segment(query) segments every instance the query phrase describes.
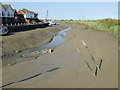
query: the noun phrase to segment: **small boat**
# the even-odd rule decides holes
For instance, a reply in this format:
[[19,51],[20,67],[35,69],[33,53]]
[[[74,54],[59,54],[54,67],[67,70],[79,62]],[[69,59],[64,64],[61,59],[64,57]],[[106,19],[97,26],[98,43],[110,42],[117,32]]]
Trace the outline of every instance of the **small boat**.
[[49,21],[49,26],[56,25],[57,25],[55,22]]
[[0,35],[3,35],[8,34],[9,30],[7,27],[0,27]]

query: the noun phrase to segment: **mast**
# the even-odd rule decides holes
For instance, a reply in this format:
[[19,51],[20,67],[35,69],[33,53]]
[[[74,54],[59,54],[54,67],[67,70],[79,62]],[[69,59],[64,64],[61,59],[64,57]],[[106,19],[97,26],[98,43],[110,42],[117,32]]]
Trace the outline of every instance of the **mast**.
[[46,21],[48,17],[48,9],[46,15]]

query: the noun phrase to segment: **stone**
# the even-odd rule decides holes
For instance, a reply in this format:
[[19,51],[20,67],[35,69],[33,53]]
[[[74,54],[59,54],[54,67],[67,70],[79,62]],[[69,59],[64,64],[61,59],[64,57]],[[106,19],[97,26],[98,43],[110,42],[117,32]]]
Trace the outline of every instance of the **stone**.
[[25,57],[25,55],[21,55],[21,57]]

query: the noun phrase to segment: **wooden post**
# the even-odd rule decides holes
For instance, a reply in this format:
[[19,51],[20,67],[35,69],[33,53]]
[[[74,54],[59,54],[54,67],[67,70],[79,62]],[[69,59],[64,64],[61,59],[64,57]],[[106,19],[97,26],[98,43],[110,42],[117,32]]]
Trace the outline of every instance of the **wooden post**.
[[94,76],[97,76],[98,68],[97,66],[94,74]]
[[102,58],[100,61],[99,68],[100,70],[101,68],[102,62]]

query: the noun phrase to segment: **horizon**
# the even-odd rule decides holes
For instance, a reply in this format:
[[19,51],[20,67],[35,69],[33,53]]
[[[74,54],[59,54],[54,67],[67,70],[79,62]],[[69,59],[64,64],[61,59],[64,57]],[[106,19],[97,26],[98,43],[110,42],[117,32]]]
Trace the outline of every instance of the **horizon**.
[[1,2],[4,4],[9,4],[14,8],[18,10],[21,9],[25,8],[32,11],[38,12],[39,16],[37,17],[40,19],[45,19],[46,17],[47,9],[48,11],[48,19],[63,20],[71,20],[69,19],[78,20],[92,20],[103,19],[107,18],[118,19],[118,3],[116,2]]

